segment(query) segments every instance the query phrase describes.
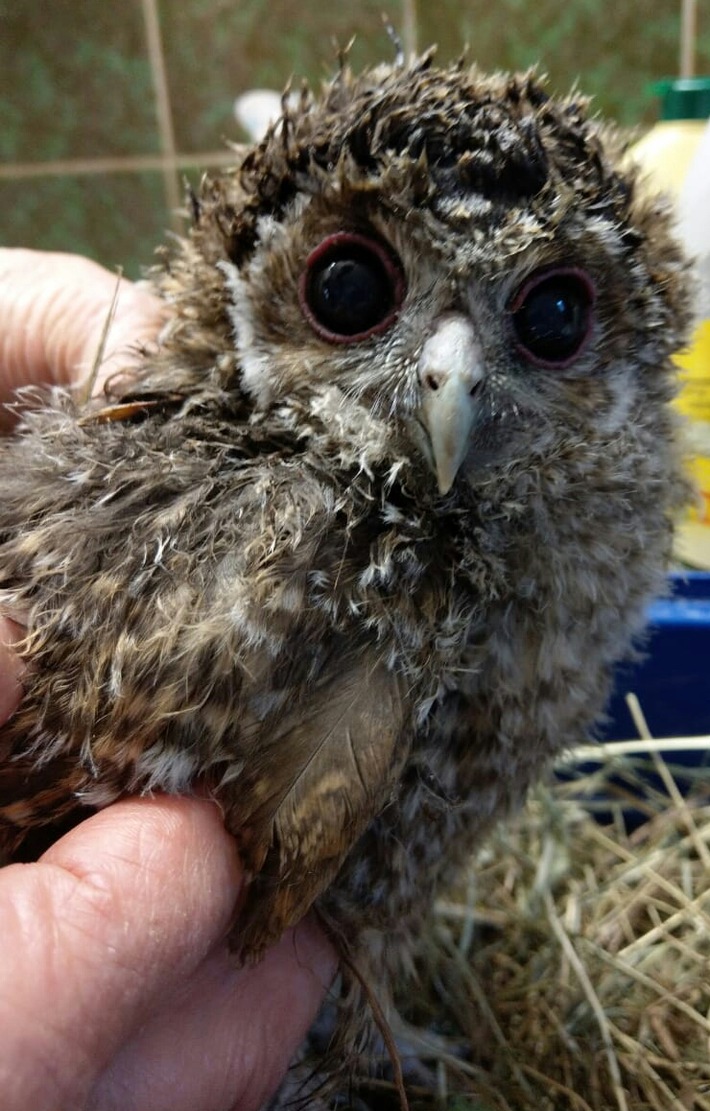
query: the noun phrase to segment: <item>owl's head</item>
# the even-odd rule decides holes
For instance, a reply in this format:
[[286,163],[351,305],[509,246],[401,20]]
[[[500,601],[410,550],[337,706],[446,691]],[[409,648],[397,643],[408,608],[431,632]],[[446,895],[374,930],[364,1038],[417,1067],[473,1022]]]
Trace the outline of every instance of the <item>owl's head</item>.
[[260,144],[246,152],[236,174],[204,182],[193,239],[225,277],[242,385],[258,410],[272,409],[310,427],[344,419],[350,432],[359,427],[377,466],[406,460],[426,472],[434,499],[482,473],[564,447],[564,438],[609,443],[631,423],[652,425],[672,391],[669,355],[680,346],[686,324],[684,263],[670,234],[668,214],[660,202],[645,199],[611,132],[591,117],[582,98],[552,99],[534,75],[486,77],[462,65],[438,70],[430,53],[407,66],[379,67],[355,78],[344,68],[317,100],[305,91],[297,107],[290,106]]

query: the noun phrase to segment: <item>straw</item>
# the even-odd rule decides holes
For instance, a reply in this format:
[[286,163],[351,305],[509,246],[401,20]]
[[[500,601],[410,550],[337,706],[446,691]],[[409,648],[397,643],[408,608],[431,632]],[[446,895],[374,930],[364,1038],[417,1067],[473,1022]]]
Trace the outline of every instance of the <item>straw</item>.
[[[710,787],[700,769],[672,769],[677,752],[689,749],[688,738],[651,738],[639,705],[630,700],[641,738],[608,746],[585,746],[560,761],[561,778],[539,786],[519,816],[499,827],[477,854],[458,888],[442,897],[421,940],[418,984],[400,987],[399,1010],[421,1032],[416,1063],[404,1061],[412,1108],[442,1111],[710,1111]],[[385,1063],[373,1081],[365,1063],[341,1096],[340,1106],[348,1106],[355,1090],[359,1111],[376,1111],[397,1106]],[[647,819],[635,827],[627,821],[630,805]],[[440,1047],[423,1057],[427,1031]],[[687,798],[679,785],[681,771],[691,787]],[[594,809],[605,812],[604,826],[591,815]]]

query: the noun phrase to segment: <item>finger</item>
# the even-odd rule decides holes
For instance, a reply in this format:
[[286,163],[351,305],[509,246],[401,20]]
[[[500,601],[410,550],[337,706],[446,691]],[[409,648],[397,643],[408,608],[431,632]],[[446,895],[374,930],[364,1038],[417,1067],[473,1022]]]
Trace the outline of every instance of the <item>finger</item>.
[[224,945],[214,952],[190,981],[179,987],[158,1014],[121,1051],[93,1091],[90,1102],[93,1111],[192,1111],[257,1111],[276,1090],[311,1024],[336,971],[337,958],[316,922],[307,919],[283,937],[256,967],[239,970]]
[[159,1000],[180,981],[189,977],[227,930],[241,879],[234,842],[224,830],[217,806],[205,801],[160,798],[125,800],[94,816],[54,845],[37,865],[11,865],[0,872],[0,934],[2,938],[0,1083],[4,1111],[45,1111],[84,1106],[90,1089],[138,1024],[155,1010]]
[[10,717],[21,700],[23,666],[11,646],[23,636],[21,627],[9,619],[0,616],[0,726]]
[[101,369],[101,379],[124,364],[141,343],[154,337],[165,319],[165,305],[146,290],[116,276],[90,260],[74,255],[5,248],[0,250],[0,400],[7,400],[18,386],[30,384],[70,384],[85,380],[93,366],[113,299],[117,298],[113,321],[107,337]]

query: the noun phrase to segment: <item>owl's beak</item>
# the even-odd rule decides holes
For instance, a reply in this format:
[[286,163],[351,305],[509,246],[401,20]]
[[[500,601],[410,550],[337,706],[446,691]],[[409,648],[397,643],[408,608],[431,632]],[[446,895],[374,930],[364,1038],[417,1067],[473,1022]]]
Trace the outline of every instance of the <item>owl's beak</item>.
[[450,490],[470,446],[470,435],[476,414],[477,405],[474,396],[483,379],[482,354],[471,320],[462,314],[451,314],[442,317],[423,347],[418,369],[421,394],[420,418],[428,434],[439,491],[443,496]]

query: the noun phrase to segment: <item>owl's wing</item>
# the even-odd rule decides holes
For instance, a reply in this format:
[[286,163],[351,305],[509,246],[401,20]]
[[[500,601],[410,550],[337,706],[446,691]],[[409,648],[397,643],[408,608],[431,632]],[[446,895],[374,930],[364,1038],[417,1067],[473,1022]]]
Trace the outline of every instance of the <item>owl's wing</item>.
[[354,574],[371,534],[358,541],[339,524],[339,504],[316,470],[272,443],[271,432],[238,421],[230,428],[221,408],[210,419],[189,407],[172,421],[150,396],[124,401],[87,424],[44,414],[39,435],[26,436],[0,466],[5,481],[0,527],[7,521],[0,582],[18,613],[29,613],[28,690],[16,716],[3,728],[0,755],[7,754],[8,776],[0,775],[0,840],[11,852],[28,829],[70,816],[79,807],[102,806],[131,791],[189,790],[198,779],[214,789],[250,874],[237,943],[245,955],[256,955],[301,917],[334,876],[354,842],[388,801],[404,759],[409,713],[402,680],[382,665],[376,647],[357,622],[336,624],[309,603],[306,586],[298,606],[276,604],[283,593],[307,582],[313,570],[339,568],[344,582],[351,573],[342,556],[347,547]]
[[269,775],[260,777],[234,799],[233,813],[225,816],[237,837],[246,866],[253,872],[231,938],[233,946],[246,958],[256,958],[289,927],[300,920],[323,890],[331,883],[352,846],[393,795],[394,787],[406,757],[408,735],[402,679],[372,659],[360,658],[344,664],[344,670],[323,684],[281,721],[267,753],[272,762]]

